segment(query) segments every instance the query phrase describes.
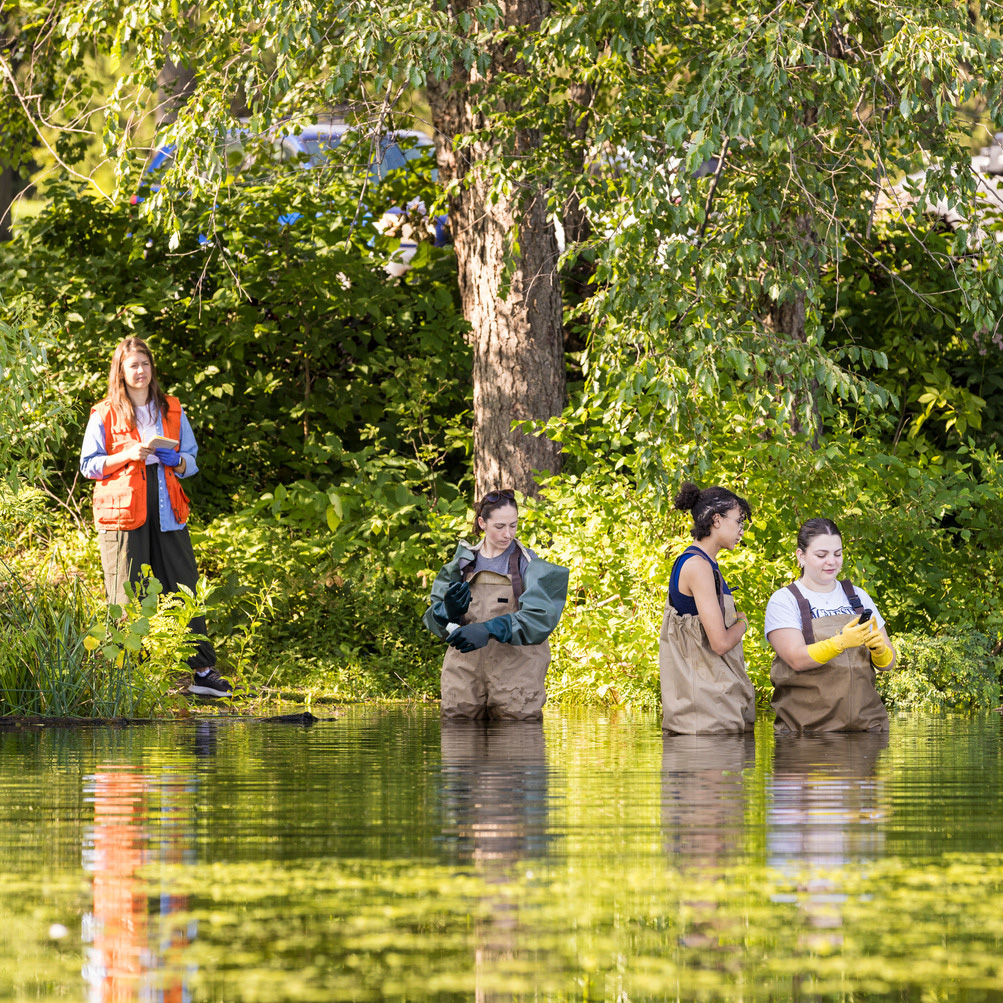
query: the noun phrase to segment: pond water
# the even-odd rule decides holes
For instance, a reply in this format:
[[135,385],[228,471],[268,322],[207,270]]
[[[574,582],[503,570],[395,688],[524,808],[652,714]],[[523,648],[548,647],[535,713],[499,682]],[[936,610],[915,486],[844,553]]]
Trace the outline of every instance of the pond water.
[[6,731],[0,737],[0,998],[116,1001],[485,1000],[1003,1001],[1003,781],[1000,715],[972,718],[895,718],[891,734],[774,739],[769,721],[760,720],[755,737],[662,737],[657,718],[549,711],[543,724],[440,724],[436,709],[356,707],[310,727],[221,718],[115,729]]

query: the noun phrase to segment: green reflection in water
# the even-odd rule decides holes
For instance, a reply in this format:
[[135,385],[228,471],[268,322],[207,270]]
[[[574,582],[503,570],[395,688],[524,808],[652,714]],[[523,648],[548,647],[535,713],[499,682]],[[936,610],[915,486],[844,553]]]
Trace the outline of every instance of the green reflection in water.
[[753,737],[662,738],[654,719],[551,715],[542,726],[442,726],[433,712],[357,710],[308,730],[246,722],[4,736],[0,745],[0,997],[11,999],[375,1000],[476,999],[1003,1001],[1003,850],[1000,821],[1000,719],[898,719],[890,737],[838,736],[775,741],[766,721]]

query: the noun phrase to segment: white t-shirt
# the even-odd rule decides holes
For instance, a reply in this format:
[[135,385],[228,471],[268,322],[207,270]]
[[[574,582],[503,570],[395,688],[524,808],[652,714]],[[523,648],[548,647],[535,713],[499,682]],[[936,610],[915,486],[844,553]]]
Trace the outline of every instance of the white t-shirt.
[[[146,406],[135,407],[135,416],[136,428],[140,435],[141,440],[145,442],[158,434],[156,423],[157,411],[155,403],[151,401]],[[153,465],[160,461],[152,454],[146,458],[146,465]]]
[[[768,637],[770,632],[779,628],[789,628],[802,629],[802,622],[797,600],[785,586],[773,594],[768,602],[765,615],[764,634]],[[811,611],[812,619],[843,614],[853,615],[854,611],[841,585],[837,582],[829,593],[818,593],[810,590],[799,581],[794,584],[808,601]],[[880,630],[884,625],[884,621],[868,594],[858,586],[854,586],[854,590],[863,607],[872,609],[876,625]]]

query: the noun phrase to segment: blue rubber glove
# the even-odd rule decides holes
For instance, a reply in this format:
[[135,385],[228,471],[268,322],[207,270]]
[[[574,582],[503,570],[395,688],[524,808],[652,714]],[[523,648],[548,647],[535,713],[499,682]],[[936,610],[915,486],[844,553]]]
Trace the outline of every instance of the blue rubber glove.
[[468,609],[470,602],[470,588],[468,583],[463,580],[449,584],[444,599],[433,605],[432,611],[434,616],[439,623],[445,625],[451,622],[459,622]]
[[173,449],[161,448],[154,451],[155,455],[161,464],[167,467],[176,467],[180,462],[181,457],[179,451]]
[[504,615],[487,621],[465,625],[454,630],[447,638],[447,643],[464,653],[479,649],[487,645],[488,641],[493,637],[501,643],[508,643],[513,635],[510,615]]

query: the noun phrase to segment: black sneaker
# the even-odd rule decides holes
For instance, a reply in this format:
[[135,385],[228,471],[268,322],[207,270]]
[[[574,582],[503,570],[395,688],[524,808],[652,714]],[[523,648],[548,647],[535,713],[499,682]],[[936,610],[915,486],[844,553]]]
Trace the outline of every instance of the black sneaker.
[[188,687],[188,693],[196,695],[215,698],[228,697],[232,695],[232,689],[230,683],[217,672],[214,667],[203,675],[194,675],[191,683]]

